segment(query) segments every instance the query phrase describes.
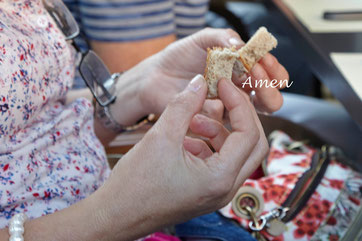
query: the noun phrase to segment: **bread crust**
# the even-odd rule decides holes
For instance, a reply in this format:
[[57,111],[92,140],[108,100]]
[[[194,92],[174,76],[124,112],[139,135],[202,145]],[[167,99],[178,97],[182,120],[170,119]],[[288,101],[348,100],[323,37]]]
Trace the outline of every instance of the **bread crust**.
[[239,59],[243,65],[245,69],[246,69],[248,73],[251,71],[251,68],[247,63],[246,61],[240,54]]
[[[215,47],[207,49],[206,67],[204,73],[205,80],[207,81],[208,87],[208,93],[207,98],[218,98],[217,87],[219,79],[224,78],[231,79],[233,73],[233,69],[237,69],[240,75],[250,72],[254,65],[271,50],[277,46],[277,41],[273,35],[267,31],[266,27],[260,27],[256,33],[252,37],[243,47],[238,50],[236,50],[235,46],[228,48]],[[236,61],[241,61],[237,65]]]

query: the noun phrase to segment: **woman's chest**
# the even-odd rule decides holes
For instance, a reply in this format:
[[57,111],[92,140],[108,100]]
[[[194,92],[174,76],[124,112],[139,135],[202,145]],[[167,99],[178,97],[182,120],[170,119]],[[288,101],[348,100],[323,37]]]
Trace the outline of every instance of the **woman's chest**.
[[[19,129],[30,123],[47,103],[57,101],[63,98],[72,84],[74,72],[74,53],[65,40],[64,36],[44,9],[40,0],[33,1],[6,1],[0,2],[0,122],[3,127],[2,131],[0,127],[0,135],[13,132],[14,130]],[[4,128],[8,128],[5,133]]]

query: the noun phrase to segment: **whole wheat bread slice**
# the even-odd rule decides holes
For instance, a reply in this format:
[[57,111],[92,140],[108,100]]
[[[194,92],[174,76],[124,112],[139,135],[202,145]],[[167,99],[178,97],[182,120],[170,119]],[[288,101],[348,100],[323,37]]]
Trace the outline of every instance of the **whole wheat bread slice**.
[[217,89],[217,83],[219,79],[224,78],[231,79],[233,67],[235,62],[239,55],[235,48],[225,48],[215,47],[212,49],[208,49],[207,61],[207,66],[205,70],[205,78],[207,82],[208,86],[208,98],[213,98],[218,96]]
[[222,78],[231,79],[234,69],[234,72],[241,76],[242,74],[250,71],[257,62],[271,50],[277,46],[277,41],[273,35],[267,31],[266,27],[261,27],[243,47],[238,50],[234,47],[230,48],[225,48],[215,47],[212,49],[208,49],[208,53],[206,63],[205,75],[204,75],[208,85],[208,98],[215,98],[218,96],[217,87],[218,81]]
[[250,39],[238,52],[240,56],[240,60],[243,64],[247,70],[249,72],[256,63],[270,51],[277,46],[277,41],[275,37],[270,33],[269,33],[265,27],[260,27],[257,31]]

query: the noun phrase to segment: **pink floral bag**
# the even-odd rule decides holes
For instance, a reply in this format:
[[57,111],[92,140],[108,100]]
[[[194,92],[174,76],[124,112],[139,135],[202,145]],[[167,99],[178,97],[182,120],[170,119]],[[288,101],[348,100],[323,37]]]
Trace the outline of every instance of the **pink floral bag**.
[[324,146],[319,150],[308,146],[302,142],[295,141],[281,131],[274,131],[269,137],[271,143],[269,157],[263,162],[263,171],[265,176],[256,180],[248,179],[235,196],[232,202],[219,211],[224,216],[235,220],[243,227],[250,230],[258,240],[355,240],[361,228],[362,214],[361,204],[362,198],[362,177],[360,173],[343,164],[343,156],[337,148]]

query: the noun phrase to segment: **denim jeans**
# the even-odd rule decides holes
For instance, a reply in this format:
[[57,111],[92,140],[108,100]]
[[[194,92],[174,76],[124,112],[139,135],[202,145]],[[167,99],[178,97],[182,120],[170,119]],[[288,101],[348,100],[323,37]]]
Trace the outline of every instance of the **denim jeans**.
[[222,216],[216,212],[215,212],[195,218],[185,223],[179,224],[175,226],[176,235],[181,238],[195,238],[204,240],[207,239],[222,241],[239,241],[237,240],[246,241],[256,241],[256,239],[252,237],[250,233],[234,222]]

